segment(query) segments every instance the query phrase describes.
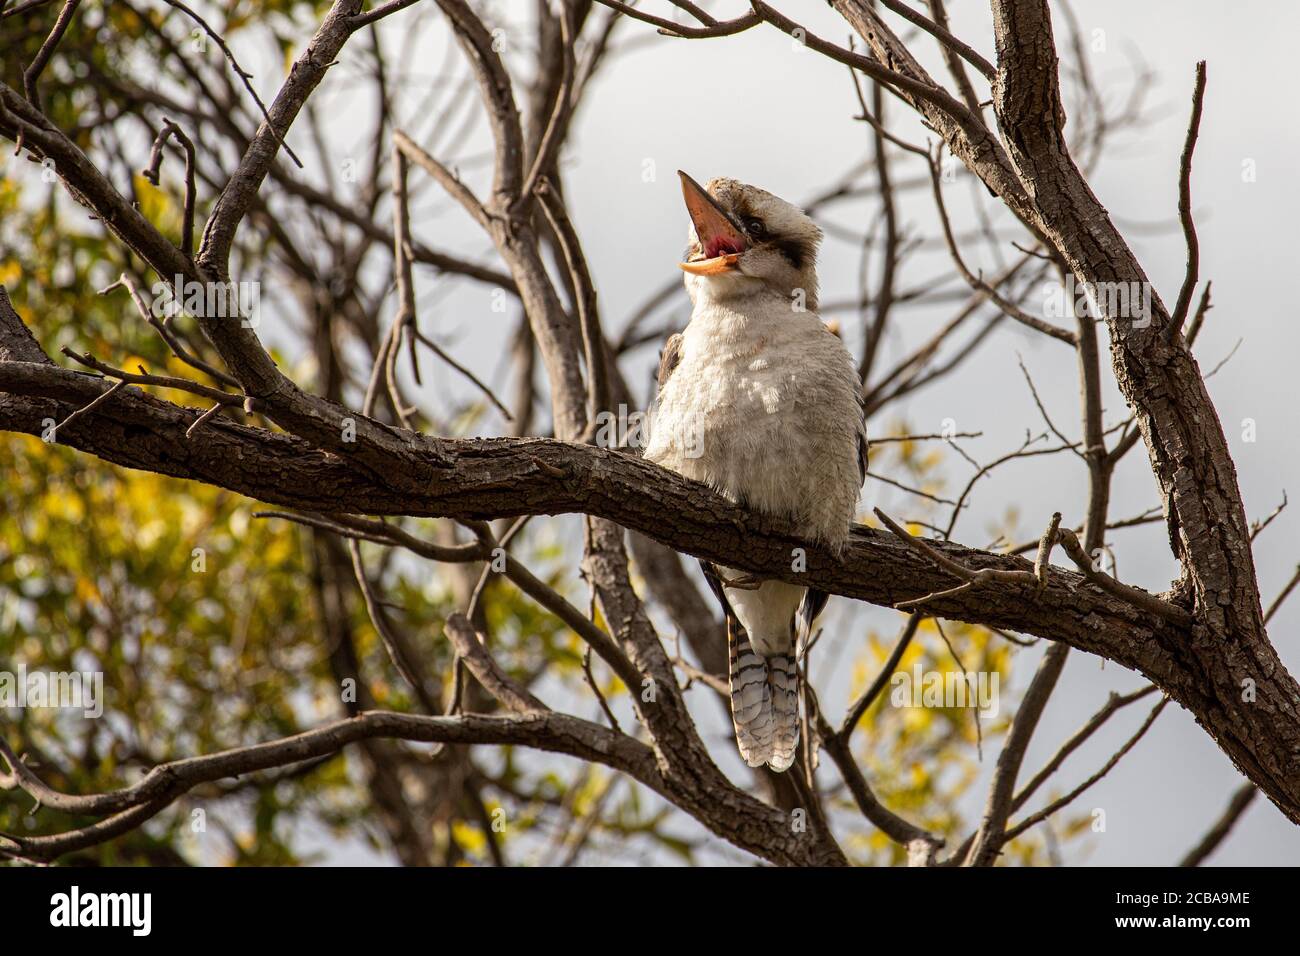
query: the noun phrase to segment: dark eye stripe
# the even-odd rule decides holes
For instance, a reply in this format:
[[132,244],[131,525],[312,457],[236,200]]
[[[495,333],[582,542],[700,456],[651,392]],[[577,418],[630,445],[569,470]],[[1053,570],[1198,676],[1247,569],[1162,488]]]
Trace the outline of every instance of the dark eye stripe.
[[797,239],[777,239],[774,243],[777,248],[787,259],[795,269],[802,269],[809,255],[809,251],[803,242]]

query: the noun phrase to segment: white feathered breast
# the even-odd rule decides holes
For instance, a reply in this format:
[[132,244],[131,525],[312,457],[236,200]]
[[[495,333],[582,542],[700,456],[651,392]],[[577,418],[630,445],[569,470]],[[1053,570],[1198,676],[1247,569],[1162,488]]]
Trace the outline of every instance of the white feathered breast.
[[787,299],[769,292],[739,300],[699,301],[680,343],[680,360],[660,393],[645,457],[684,476],[707,483],[727,497],[761,511],[792,517],[804,535],[839,548],[846,539],[856,509],[861,481],[858,458],[861,418],[858,379],[853,359],[841,341],[814,313],[795,311]]

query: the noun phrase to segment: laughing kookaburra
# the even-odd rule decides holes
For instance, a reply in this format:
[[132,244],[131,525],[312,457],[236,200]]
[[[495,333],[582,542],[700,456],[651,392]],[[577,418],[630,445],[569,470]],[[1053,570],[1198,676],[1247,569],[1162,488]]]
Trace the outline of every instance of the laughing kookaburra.
[[[724,496],[749,508],[791,519],[802,536],[840,551],[847,539],[865,474],[867,448],[859,379],[850,352],[818,316],[816,258],[822,232],[801,209],[759,188],[725,178],[713,179],[706,188],[680,173],[691,224],[686,261],[680,264],[694,312],[684,331],[669,338],[661,360],[657,404],[644,457],[686,477],[709,484]],[[824,592],[778,580],[757,581],[739,571],[701,561],[705,575],[724,612],[728,633],[732,714],[739,750],[748,764],[783,771],[793,763],[799,736],[799,676],[795,661],[828,597]]]

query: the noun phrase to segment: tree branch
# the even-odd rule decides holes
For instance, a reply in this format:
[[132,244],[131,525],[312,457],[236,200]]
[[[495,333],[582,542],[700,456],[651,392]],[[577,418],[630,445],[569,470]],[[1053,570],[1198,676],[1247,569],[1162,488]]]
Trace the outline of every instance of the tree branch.
[[1191,116],[1185,142],[1180,161],[1179,195],[1178,210],[1187,248],[1187,261],[1186,272],[1169,325],[1168,335],[1172,337],[1179,334],[1187,317],[1199,272],[1199,246],[1191,206],[1191,181],[1192,158],[1199,133],[1206,79],[1206,61],[1199,61],[1196,66]]

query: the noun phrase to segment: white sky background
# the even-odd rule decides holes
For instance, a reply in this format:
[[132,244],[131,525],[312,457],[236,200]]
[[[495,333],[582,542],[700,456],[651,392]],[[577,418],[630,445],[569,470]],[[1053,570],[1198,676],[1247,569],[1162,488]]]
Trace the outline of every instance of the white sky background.
[[[1295,356],[1300,341],[1290,283],[1300,263],[1289,235],[1300,215],[1293,169],[1300,142],[1295,116],[1278,110],[1300,14],[1292,3],[1088,0],[1074,5],[1086,40],[1104,30],[1105,51],[1091,52],[1090,67],[1112,108],[1119,104],[1138,58],[1156,73],[1149,98],[1151,123],[1114,137],[1090,183],[1134,247],[1165,303],[1171,307],[1183,275],[1184,247],[1176,222],[1177,172],[1196,60],[1208,59],[1209,81],[1192,183],[1204,278],[1214,280],[1214,307],[1196,350],[1204,370],[1212,368],[1242,339],[1235,356],[1209,383],[1236,460],[1250,518],[1268,515],[1286,489],[1300,497]],[[797,202],[837,181],[866,155],[869,142],[845,68],[803,49],[766,25],[732,38],[690,41],[658,37],[649,25],[627,22],[615,34],[622,52],[608,60],[582,106],[564,158],[564,187],[598,287],[606,329],[616,333],[648,294],[677,272],[687,226],[675,170],[682,167],[700,181],[727,174]],[[1115,865],[1176,862],[1219,815],[1242,778],[1186,711],[1171,705],[1134,751],[1070,810],[1105,809],[1107,830],[1071,843],[1066,862]],[[1043,430],[1016,363],[1021,353],[1057,425],[1078,435],[1076,368],[1072,350],[1006,322],[956,374],[890,408],[877,433],[905,415],[913,431],[937,431],[946,417],[984,437],[962,443],[982,463],[1020,446],[1027,429]],[[1075,524],[1086,501],[1086,469],[1068,453],[1009,466],[982,483],[954,538],[981,547],[1010,508],[1019,510],[1021,537],[1037,537],[1055,509]],[[422,326],[494,384],[502,386],[503,351],[516,314],[491,312],[487,291],[417,271]],[[1075,651],[1023,765],[1030,775],[1115,691],[1141,687],[1141,677]],[[422,6],[391,18],[382,35],[391,53],[421,20],[416,69],[403,77],[402,123],[411,133],[427,128],[430,83],[445,83],[446,34],[436,12]],[[1300,861],[1300,831],[1260,797],[1212,863],[1282,864]],[[832,715],[842,709],[849,663],[869,627],[894,633],[896,614],[836,599],[824,620],[821,664],[831,641],[848,641],[840,674],[816,676],[824,704]],[[416,238],[468,258],[494,262],[487,241],[460,211],[429,190],[415,211]],[[1164,589],[1175,572],[1162,524],[1112,534],[1122,578],[1152,590]],[[339,144],[368,130],[371,106],[345,80],[361,64],[360,50],[350,47],[321,90]],[[1300,561],[1299,500],[1260,539],[1256,557],[1266,604]],[[1148,709],[1141,702],[1126,710],[1067,762],[1055,779],[1060,793],[1091,774],[1134,730]],[[1137,448],[1116,475],[1111,519],[1135,515],[1157,502],[1144,451]],[[858,295],[857,245],[829,240],[820,267],[824,302]],[[882,365],[925,340],[952,308],[900,311]],[[994,54],[987,5],[973,0],[950,0],[953,30],[992,60]],[[486,136],[480,124],[467,147],[445,136],[435,151],[481,190]],[[849,27],[822,4],[787,2],[776,5],[826,39],[844,44]],[[1276,616],[1270,630],[1287,667],[1300,672],[1300,599]],[[946,193],[955,218],[971,224],[969,197],[976,193],[991,214],[1001,207],[963,172]],[[900,215],[904,227],[934,237],[937,225],[927,191],[904,199]],[[869,480],[861,512],[877,504],[899,517],[916,513],[915,500]],[[904,288],[952,268],[938,249],[908,262],[899,281]],[[826,220],[859,230],[876,214],[873,202],[834,206]],[[635,394],[644,399],[657,349],[648,346],[627,367]],[[928,130],[890,99],[891,129],[913,142],[924,142]],[[1038,661],[1038,649],[1019,650],[1008,694],[1017,700]],[[511,27],[510,14],[527,15],[532,2],[496,3],[507,41],[532,35]],[[1105,361],[1108,425],[1126,415]],[[949,492],[959,491],[971,469],[949,452]],[[937,77],[946,78],[930,40],[910,42]],[[896,178],[923,174],[919,160],[899,157],[892,163]],[[709,5],[716,16],[735,16],[746,5],[732,0]],[[696,692],[696,711],[711,722],[718,708]],[[972,789],[967,819],[976,819],[986,789]],[[968,263],[993,270],[982,249],[969,246]],[[369,855],[336,847],[331,859],[354,862]],[[1241,441],[1246,417],[1257,421],[1258,441]],[[259,89],[269,98],[274,70],[258,71]],[[264,316],[263,339],[276,342],[275,316]],[[1255,160],[1257,181],[1243,182],[1242,163]],[[857,352],[861,336],[847,315],[849,346]],[[505,430],[496,418],[483,421],[485,434]],[[985,782],[997,747],[984,750]],[[647,161],[655,166],[654,182],[642,180]],[[665,14],[666,5],[645,1],[646,10]],[[435,409],[448,404],[425,390]],[[1057,16],[1058,49],[1066,30]],[[306,144],[303,129],[290,142]]]

